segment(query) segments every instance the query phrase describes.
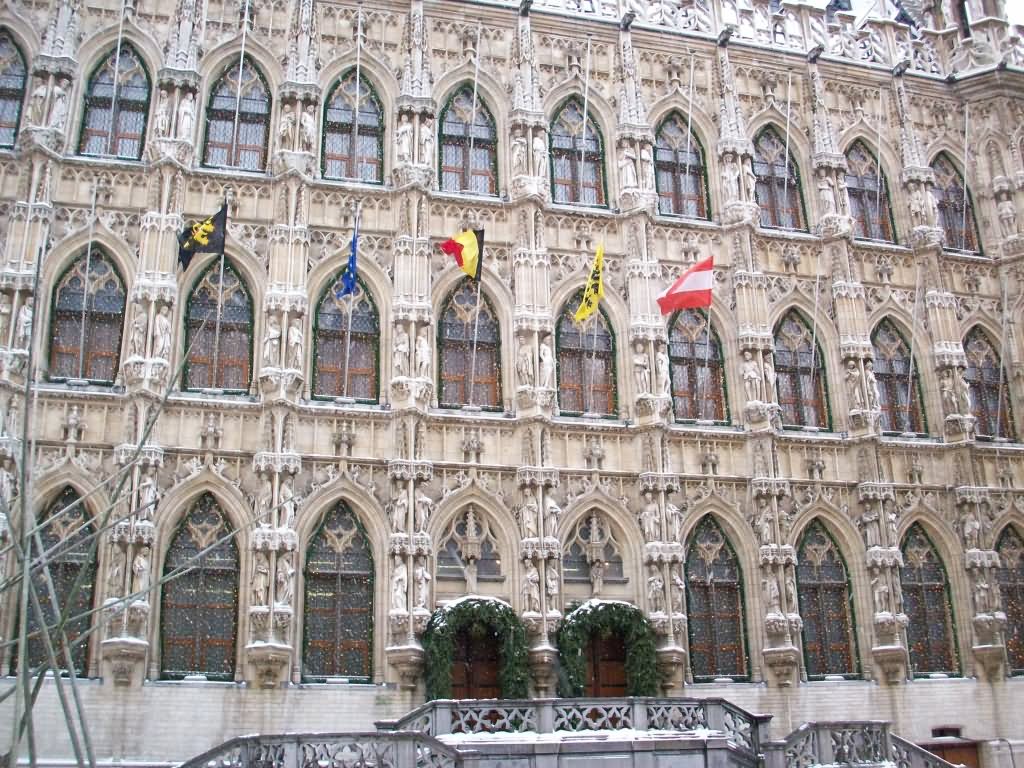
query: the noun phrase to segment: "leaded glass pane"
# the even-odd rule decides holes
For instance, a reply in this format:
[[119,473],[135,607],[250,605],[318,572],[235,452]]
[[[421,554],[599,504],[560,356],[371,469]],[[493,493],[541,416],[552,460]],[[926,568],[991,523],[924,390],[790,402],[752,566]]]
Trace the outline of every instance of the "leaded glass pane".
[[357,84],[355,70],[350,70],[339,81],[329,95],[325,107],[322,164],[323,177],[331,179],[357,179],[364,182],[381,183],[383,179],[383,148],[382,144],[383,128],[382,109],[377,95],[367,80],[361,76],[358,85],[358,122],[355,118],[357,94]]
[[755,198],[760,208],[760,225],[765,228],[806,229],[803,213],[797,168],[791,155],[787,155],[785,143],[772,128],[767,128],[756,138],[753,162],[753,170],[756,177]]
[[83,379],[99,383],[112,383],[117,373],[121,348],[126,301],[124,284],[110,259],[101,250],[95,249],[87,256],[80,256],[65,273],[56,288],[52,310],[49,373],[50,380]]
[[722,363],[722,350],[717,336],[712,328],[709,342],[709,326],[706,313],[692,308],[677,313],[670,326],[669,341],[669,354],[674,412],[677,419],[702,419],[720,421],[725,420],[725,382]]
[[906,534],[902,545],[904,565],[899,569],[903,600],[903,611],[908,618],[907,633],[911,666],[915,675],[926,675],[932,673],[959,674],[953,636],[952,612],[947,575],[943,564],[929,539],[919,524],[914,524]]
[[181,523],[167,551],[163,572],[165,579],[173,573],[177,576],[163,584],[160,615],[161,657],[161,678],[179,679],[189,675],[205,675],[208,679],[231,680],[234,676],[238,610],[239,558],[235,537],[226,538],[233,528],[212,493],[204,493]]
[[455,93],[441,114],[440,119],[441,130],[440,185],[442,190],[448,192],[467,192],[492,196],[497,194],[497,137],[494,119],[477,93],[475,103],[472,87],[464,86]]
[[378,396],[379,323],[378,312],[369,293],[361,282],[357,284],[355,292],[338,298],[343,287],[340,277],[326,289],[318,307],[316,322],[314,377],[313,391],[316,397],[351,397],[359,400],[376,401]]
[[981,327],[975,327],[967,334],[964,343],[968,366],[963,375],[969,383],[972,411],[977,420],[975,428],[978,435],[1014,438],[1015,432],[1013,426],[1006,372],[1001,369],[1000,356]]
[[140,58],[131,46],[125,42],[119,50],[111,53],[90,79],[85,98],[85,109],[78,153],[85,155],[113,156],[136,160],[141,158],[146,127],[150,86],[149,78]]
[[808,527],[801,540],[796,570],[799,610],[803,625],[803,645],[805,664],[808,677],[813,678],[828,675],[849,675],[857,672],[856,660],[853,653],[854,641],[849,582],[844,561],[834,541],[820,522],[815,520]]
[[999,555],[999,566],[997,570],[997,579],[1002,611],[1006,614],[1007,621],[1004,632],[1004,641],[1011,674],[1024,674],[1024,539],[1013,526],[1007,526],[997,542],[996,549]]
[[27,74],[25,60],[19,49],[7,31],[0,31],[0,147],[10,148],[14,146],[21,118],[22,106],[24,102]]
[[734,550],[714,518],[709,515],[702,519],[692,534],[688,544],[685,565],[688,608],[688,622],[691,668],[695,681],[706,681],[718,677],[742,678],[748,674],[744,638],[742,579],[739,562]]
[[694,135],[687,128],[686,122],[679,113],[674,113],[662,123],[656,139],[655,154],[656,183],[659,196],[659,210],[662,214],[704,219],[709,219],[706,196],[706,170],[701,146]]
[[557,327],[557,371],[560,412],[564,414],[592,414],[606,416],[615,415],[617,394],[616,387],[615,342],[610,323],[600,308],[581,324],[575,322],[574,315],[583,297],[582,289],[564,305]]
[[372,671],[373,587],[374,564],[370,543],[357,517],[344,502],[339,502],[328,514],[310,544],[307,554],[305,574],[304,641],[303,674],[307,678],[341,677],[370,679]]
[[593,119],[588,115],[585,123],[582,103],[573,97],[562,108],[551,125],[550,146],[552,169],[552,195],[555,203],[578,204],[600,206],[605,205],[604,157],[602,138]]
[[875,359],[871,363],[878,387],[881,412],[881,426],[884,431],[922,433],[924,429],[921,407],[920,388],[918,369],[913,363],[908,346],[899,333],[889,320],[883,320],[876,328],[872,338]]
[[[496,315],[488,300],[475,282],[467,279],[458,286],[449,299],[442,315],[439,343],[440,347],[440,403],[442,407],[460,407],[467,405],[496,408],[501,407],[500,354],[500,331]],[[470,400],[469,382],[472,378],[473,385],[472,400]]]
[[891,242],[894,240],[891,222],[891,209],[889,201],[887,181],[879,166],[877,159],[859,140],[851,146],[846,155],[848,169],[845,178],[850,207],[850,211],[854,224],[854,235],[858,238]]
[[270,94],[261,74],[246,57],[242,66],[229,66],[213,86],[206,114],[207,128],[203,164],[208,166],[233,168],[249,171],[262,171],[265,167],[271,108]]
[[[252,301],[246,288],[229,262],[225,261],[223,275],[223,296],[219,295],[220,276],[219,261],[213,261],[199,280],[188,302],[186,333],[187,364],[185,374],[185,388],[190,389],[213,388],[234,391],[247,391],[250,383],[251,355]],[[218,323],[218,307],[220,307],[220,318]]]
[[941,155],[936,158],[931,167],[935,174],[935,183],[933,189],[937,204],[938,216],[937,226],[943,229],[945,246],[950,249],[972,252],[978,252],[977,230],[972,200],[966,192],[963,178],[946,155]]
[[828,419],[825,401],[825,373],[819,345],[813,338],[813,332],[795,310],[789,312],[776,328],[774,343],[774,357],[778,402],[782,409],[782,417],[784,425],[799,426],[827,427]]

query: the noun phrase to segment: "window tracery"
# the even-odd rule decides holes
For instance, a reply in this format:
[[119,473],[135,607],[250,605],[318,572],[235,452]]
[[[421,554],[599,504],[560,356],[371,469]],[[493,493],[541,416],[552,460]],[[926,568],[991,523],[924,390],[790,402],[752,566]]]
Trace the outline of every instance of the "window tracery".
[[717,333],[710,327],[706,313],[695,309],[687,309],[677,313],[670,324],[669,351],[674,412],[677,419],[708,419],[718,421],[726,421],[725,379],[722,360],[722,349]]
[[264,171],[266,161],[271,105],[270,93],[261,73],[246,55],[241,68],[237,64],[227,67],[212,88],[206,112],[206,139],[202,163],[207,166],[231,168],[248,171]]
[[580,325],[575,321],[574,314],[582,299],[583,291],[579,290],[564,306],[558,321],[556,337],[557,353],[557,376],[559,395],[558,403],[561,414],[577,415],[582,413],[615,416],[617,406],[615,340],[610,321],[601,307]]
[[372,297],[362,282],[357,280],[356,291],[338,298],[343,287],[340,275],[325,291],[318,306],[316,318],[313,387],[314,396],[326,398],[349,397],[364,401],[376,402],[379,395],[379,315]]
[[584,123],[583,105],[574,96],[564,104],[552,123],[550,133],[550,144],[552,179],[552,197],[555,203],[606,206],[606,186],[604,174],[604,153],[602,136],[595,122],[588,114]]
[[878,386],[881,414],[881,426],[884,431],[905,433],[909,432],[924,433],[924,422],[922,414],[919,370],[912,360],[909,347],[893,324],[886,318],[876,328],[872,336],[872,343],[874,351],[873,370]]
[[811,329],[796,310],[791,310],[780,322],[775,331],[774,344],[775,368],[778,402],[782,409],[782,417],[784,425],[828,428],[829,418],[826,402],[826,388],[824,364],[820,348]]
[[996,570],[997,580],[1001,602],[1001,607],[1007,618],[1004,636],[1008,664],[1011,674],[1018,675],[1024,673],[1024,539],[1013,526],[1007,526],[1000,536],[995,549],[998,553],[1000,565]]
[[820,678],[826,675],[851,675],[857,672],[854,631],[852,617],[852,596],[845,562],[834,541],[820,521],[814,519],[803,535],[799,546],[796,573],[800,616],[803,622],[803,648],[806,671],[809,678]]
[[150,82],[148,74],[140,58],[130,44],[124,42],[119,51],[111,52],[90,78],[85,97],[85,111],[79,147],[79,154],[106,156],[137,160],[142,156],[149,102]]
[[706,166],[702,146],[693,132],[688,129],[685,119],[675,111],[663,121],[657,133],[655,149],[655,167],[660,213],[701,219],[708,219]]
[[759,134],[754,143],[753,171],[756,177],[755,190],[755,199],[760,208],[760,226],[767,228],[806,230],[806,223],[803,208],[799,173],[791,153],[787,156],[785,143],[773,128],[767,127]]
[[245,285],[229,261],[225,260],[223,275],[223,297],[219,296],[218,287],[221,283],[219,261],[213,260],[198,280],[188,301],[185,346],[188,356],[185,372],[185,388],[190,389],[212,388],[238,392],[248,390],[251,376],[252,324],[252,300]]
[[984,331],[979,327],[975,327],[965,336],[964,345],[968,366],[963,376],[969,384],[972,411],[977,420],[975,427],[977,435],[1007,437],[1011,439],[1015,438],[1006,372],[1001,365],[1000,356]]
[[[446,303],[439,329],[440,363],[440,407],[457,408],[468,405],[490,408],[501,407],[500,330],[496,314],[488,298],[473,281],[466,279],[457,286]],[[470,400],[470,379],[474,384]]]
[[858,238],[891,242],[895,240],[893,233],[892,218],[887,179],[881,170],[877,159],[873,154],[861,141],[856,141],[846,153],[847,169],[845,179],[850,205],[850,213],[854,222],[854,236]]
[[478,93],[474,104],[472,86],[466,85],[457,90],[440,114],[441,150],[439,175],[442,192],[471,192],[477,194],[493,196],[497,194],[497,134],[494,118]]
[[979,243],[973,203],[969,193],[966,189],[962,176],[947,155],[941,153],[933,162],[931,167],[935,175],[933,193],[936,199],[938,218],[936,225],[943,230],[945,247],[949,249],[973,252],[979,251]]
[[625,576],[622,549],[606,516],[597,510],[592,510],[589,514],[579,520],[573,528],[563,547],[562,568],[564,582],[569,583],[590,581],[593,594],[599,594],[605,581],[625,581]]
[[[321,167],[325,179],[355,179],[371,183],[383,183],[383,110],[375,90],[366,78],[360,77],[358,85],[358,108],[356,103],[357,87],[355,70],[350,70],[335,84],[326,101],[324,116],[324,126]],[[358,121],[354,117],[358,109]]]
[[27,69],[24,55],[7,31],[0,29],[0,147],[11,148],[15,146],[16,140],[22,117],[22,106],[24,102],[27,79]]
[[476,507],[471,504],[451,522],[437,554],[437,576],[439,580],[453,580],[465,581],[468,591],[475,591],[478,580],[497,581],[504,578],[497,539],[486,516],[480,515]]
[[902,547],[904,565],[899,569],[903,601],[903,612],[908,616],[907,635],[911,666],[915,675],[925,675],[933,673],[959,674],[953,631],[952,611],[946,570],[934,546],[921,526],[915,523],[905,535]]

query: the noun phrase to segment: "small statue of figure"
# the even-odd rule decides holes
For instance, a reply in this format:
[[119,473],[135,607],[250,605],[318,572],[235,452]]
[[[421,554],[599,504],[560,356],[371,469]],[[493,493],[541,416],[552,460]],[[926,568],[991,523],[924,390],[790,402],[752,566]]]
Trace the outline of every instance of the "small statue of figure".
[[1016,209],[1013,199],[1007,198],[998,203],[997,210],[1002,236],[1004,239],[1014,237],[1018,234]]
[[646,191],[653,191],[655,188],[655,175],[653,157],[652,151],[649,144],[645,143],[641,146],[639,158],[641,177],[641,188]]
[[537,522],[537,518],[539,510],[534,491],[531,487],[526,487],[523,491],[523,500],[520,510],[520,515],[523,533],[523,538],[536,538],[538,534]]
[[263,364],[267,367],[277,367],[280,363],[280,348],[282,333],[279,320],[277,315],[271,315],[268,319],[268,324],[263,344]]
[[300,127],[301,147],[302,151],[313,153],[316,140],[316,119],[314,113],[314,108],[312,104],[307,104],[300,117]]
[[682,543],[682,534],[683,514],[681,508],[671,503],[667,503],[666,510],[670,532],[670,540],[677,543]]
[[958,399],[954,389],[954,384],[952,370],[949,368],[945,368],[940,377],[940,393],[945,415],[957,414],[958,410]]
[[425,532],[432,512],[434,507],[434,503],[422,488],[418,488],[415,495],[414,518],[415,530],[418,532]]
[[396,129],[396,159],[398,163],[408,163],[412,162],[413,127],[409,120],[408,115],[403,113]]
[[759,364],[754,360],[751,352],[748,350],[743,353],[744,361],[741,365],[743,385],[748,402],[764,402],[764,380],[763,373]]
[[869,410],[875,411],[880,409],[880,394],[878,382],[873,370],[873,361],[869,359],[865,363],[865,388],[867,392],[867,406]]
[[796,583],[795,576],[791,570],[785,577],[785,590],[788,612],[793,613],[798,613],[799,608],[796,591]]
[[660,509],[658,504],[653,498],[651,491],[646,491],[643,496],[645,503],[640,512],[640,520],[645,539],[650,542],[660,540]]
[[415,607],[424,609],[428,608],[431,576],[426,566],[426,558],[422,556],[416,558],[416,565],[414,569],[415,596]]
[[134,559],[132,566],[133,577],[132,580],[132,594],[138,594],[142,600],[148,599],[148,594],[150,587],[150,551],[148,546],[143,546],[139,550]]
[[562,511],[550,494],[545,494],[544,526],[545,530],[545,536],[551,538],[557,538],[557,531],[558,519]]
[[124,586],[124,570],[126,563],[126,555],[123,549],[119,546],[115,544],[112,548],[112,553],[110,562],[107,573],[107,597],[120,597]]
[[521,589],[524,612],[540,613],[540,592],[539,585],[540,577],[538,569],[532,560],[526,560]]
[[68,112],[68,97],[67,90],[70,82],[66,79],[60,79],[59,84],[55,84],[53,90],[53,99],[50,111],[50,115],[48,123],[48,127],[56,130],[63,130],[66,120]]
[[139,496],[138,521],[152,521],[160,496],[159,486],[157,482],[155,465],[150,465],[143,476],[139,486]]
[[293,369],[302,370],[303,346],[303,333],[300,318],[291,319],[287,337],[288,351],[288,366]]
[[282,520],[282,527],[290,529],[294,527],[296,512],[296,505],[294,497],[293,482],[291,475],[284,472],[280,482],[279,493],[280,519]]
[[545,572],[545,580],[546,592],[549,598],[548,603],[549,611],[554,605],[554,601],[560,590],[560,583],[558,571],[555,559],[548,559]]
[[751,160],[748,156],[743,163],[743,177],[745,185],[745,191],[746,201],[750,203],[756,203],[756,191],[757,177],[753,169]]
[[520,128],[516,128],[511,142],[511,164],[513,176],[527,174],[527,142]]
[[879,574],[873,577],[871,582],[874,606],[876,613],[887,613],[891,611],[890,596],[890,591],[888,586]]
[[520,386],[528,387],[532,387],[534,383],[534,367],[533,352],[531,347],[524,336],[519,335],[517,344],[516,371]]
[[391,611],[406,612],[408,585],[408,570],[404,557],[400,555],[396,554],[393,559],[393,565],[391,587]]
[[963,535],[966,549],[979,549],[981,525],[975,515],[969,513],[963,524]]
[[646,394],[650,394],[650,365],[648,356],[642,342],[637,342],[634,346],[633,366],[634,376],[634,380],[638,395]]
[[45,127],[46,118],[46,109],[47,87],[45,84],[40,84],[35,89],[32,94],[27,114],[27,124],[37,127]]
[[649,608],[651,614],[664,613],[665,604],[664,597],[664,582],[656,567],[652,563],[647,581],[647,593]]
[[543,389],[549,389],[553,388],[554,376],[554,360],[549,340],[545,338],[540,341],[539,348],[540,365],[539,368],[539,387]]
[[177,130],[176,134],[178,139],[191,142],[195,121],[195,99],[192,92],[187,92],[179,104],[177,116]]
[[830,178],[826,169],[822,168],[819,171],[819,180],[817,186],[823,216],[835,215],[837,210],[836,202],[835,187],[834,181]]
[[423,165],[432,166],[434,159],[434,140],[435,142],[433,123],[430,118],[425,118],[420,126],[420,163]]
[[740,169],[733,154],[728,152],[724,159],[721,172],[723,187],[725,191],[725,199],[727,203],[740,200]]
[[535,133],[532,142],[532,151],[534,176],[543,178],[547,176],[547,146],[542,132],[538,130]]
[[958,368],[957,378],[958,390],[958,401],[960,409],[959,413],[963,415],[969,415],[973,413],[971,391],[970,383],[966,376],[966,369],[962,366]]
[[34,297],[28,296],[19,311],[16,326],[15,348],[27,350],[31,341],[33,320],[34,316]]
[[279,554],[277,561],[275,579],[276,583],[275,602],[280,605],[290,605],[294,594],[294,579],[295,569],[292,563],[292,555],[289,551]]
[[415,353],[417,372],[417,377],[430,380],[432,365],[432,347],[428,335],[429,328],[424,326],[419,329],[416,342]]
[[769,545],[773,543],[772,514],[771,508],[766,497],[762,496],[758,498],[758,510],[757,525],[758,533],[761,545]]
[[277,134],[279,149],[288,151],[293,149],[294,145],[294,133],[295,121],[290,104],[285,104],[282,109]]
[[848,403],[851,409],[856,410],[862,410],[864,405],[863,398],[863,393],[860,385],[861,375],[855,360],[848,360],[844,378]]
[[145,310],[140,307],[137,308],[133,317],[132,324],[129,347],[129,352],[130,356],[141,357],[145,357],[146,334],[148,327],[148,322]]
[[404,325],[398,324],[396,330],[393,351],[393,375],[396,377],[403,377],[408,375],[408,371],[410,347],[409,337]]
[[767,577],[764,584],[768,606],[771,613],[781,613],[780,591],[777,577],[773,574]]
[[163,305],[155,317],[154,324],[153,356],[160,359],[168,360],[170,356],[171,345],[172,327],[170,317],[170,311],[168,305]]
[[634,150],[630,147],[625,145],[620,148],[619,160],[618,164],[620,175],[622,190],[629,190],[638,188],[638,183],[636,165],[636,156]]
[[670,360],[664,343],[659,343],[657,349],[655,359],[656,381],[656,387],[657,391],[660,396],[671,396],[671,372]]
[[393,532],[403,532],[405,529],[407,518],[408,502],[404,490],[402,490],[397,497],[391,502],[391,526]]
[[6,346],[8,342],[8,336],[11,324],[12,310],[12,300],[10,294],[4,293],[0,293],[0,346]]
[[155,117],[155,132],[157,137],[164,138],[168,136],[170,129],[170,121],[168,99],[168,95],[166,90],[160,89],[159,94]]

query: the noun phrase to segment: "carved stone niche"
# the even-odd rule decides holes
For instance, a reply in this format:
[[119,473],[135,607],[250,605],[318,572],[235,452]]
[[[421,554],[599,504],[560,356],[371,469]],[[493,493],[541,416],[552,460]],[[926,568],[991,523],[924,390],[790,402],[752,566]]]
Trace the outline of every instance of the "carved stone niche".
[[791,644],[783,647],[764,648],[762,652],[764,666],[768,674],[770,684],[780,687],[791,687],[799,680],[800,658],[800,650]]

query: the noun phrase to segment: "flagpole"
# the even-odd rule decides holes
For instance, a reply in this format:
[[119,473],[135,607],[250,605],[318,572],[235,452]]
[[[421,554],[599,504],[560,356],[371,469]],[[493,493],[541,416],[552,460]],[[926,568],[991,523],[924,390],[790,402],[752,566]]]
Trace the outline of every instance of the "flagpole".
[[881,173],[880,168],[882,121],[884,96],[880,87],[879,92],[879,104],[878,111],[876,115],[876,206],[875,213],[878,217],[879,227],[879,236],[883,235],[882,224],[882,212],[880,207]]
[[[471,118],[469,128],[469,144],[468,165],[469,177],[467,180],[469,187],[463,191],[472,192],[472,179],[473,159],[475,132],[475,121],[477,112],[478,98],[478,87],[480,60],[480,50],[481,22],[478,21],[475,50],[474,55],[474,76],[472,97]],[[478,300],[479,298],[479,285],[478,287]],[[475,348],[475,337],[474,339],[474,350]]]
[[[473,404],[475,385],[475,373],[476,361],[477,339],[480,311],[482,275],[482,263],[479,267],[480,270],[477,277],[477,290],[475,304],[475,314],[473,331],[469,385],[468,400],[467,405],[473,408]],[[482,251],[478,256],[482,259]]]
[[699,378],[698,385],[698,396],[701,407],[700,416],[706,418],[704,403],[704,399],[707,388],[706,383],[710,373],[709,370],[710,345],[711,340],[710,329],[710,313],[708,309],[705,313],[705,346],[704,367],[703,376]]
[[97,198],[98,184],[93,184],[93,190],[87,244],[85,266],[85,273],[83,279],[82,320],[79,343],[79,354],[78,379],[84,378],[85,349],[85,343],[88,309],[89,275],[91,268],[91,253],[93,245]]
[[[345,353],[343,383],[343,398],[347,398],[348,394],[348,381],[350,354],[351,331],[352,325],[353,309],[356,298],[356,292],[354,289],[348,296],[348,314],[346,330]],[[361,205],[357,203],[355,211],[354,222],[354,233],[351,248],[358,249],[358,234],[361,212]]]
[[115,141],[117,130],[115,123],[116,113],[116,100],[117,96],[120,56],[123,37],[125,2],[122,0],[120,10],[120,17],[117,40],[115,55],[115,63],[113,75],[110,111],[110,132],[108,136],[106,155],[117,155]]
[[919,262],[916,269],[915,288],[915,298],[912,313],[912,317],[909,370],[907,389],[907,431],[912,431],[912,422],[911,418],[914,368],[914,345],[916,334],[916,326],[918,310],[920,302],[921,286],[920,288],[921,270]]
[[361,94],[361,54],[362,32],[361,2],[357,9],[356,62],[355,74],[356,84],[351,156],[354,169],[354,177],[357,181],[361,179],[358,143]]
[[999,357],[1000,361],[998,375],[996,424],[994,426],[994,437],[999,438],[1001,426],[1004,371],[1004,364],[1006,348],[1008,317],[1008,305],[1007,282],[1003,281],[1002,302],[1003,306]]
[[[786,112],[785,135],[783,166],[784,170],[783,210],[787,204],[788,200],[789,155],[791,106],[791,96],[792,72],[788,72],[787,91],[787,107]],[[791,229],[795,227],[785,227]]]
[[583,172],[585,160],[585,156],[587,125],[589,104],[589,84],[591,64],[591,37],[588,33],[587,41],[586,58],[586,67],[584,83],[584,100],[582,122],[582,132],[581,136],[579,177],[580,187],[579,192],[580,202],[582,202],[583,193]]
[[[812,324],[811,376],[810,374],[811,392],[811,396],[815,396],[816,358],[816,341],[817,319],[819,308],[819,304],[820,264],[821,256],[819,251],[816,258],[816,267],[814,297],[814,308]],[[814,426],[820,427],[825,425],[818,424]]]
[[[232,146],[234,158],[229,158],[229,167],[238,167],[239,163],[237,162],[239,138],[238,133],[240,106],[240,95],[247,35],[249,15],[249,0],[244,0],[243,11],[242,34],[236,90],[236,103],[234,116]],[[223,250],[222,252],[222,272],[223,270]],[[219,316],[218,318],[218,334],[219,332]]]
[[[686,162],[684,179],[684,183],[688,183],[690,170],[690,161],[692,126],[693,93],[694,85],[694,54],[691,52],[690,61],[689,86],[688,93],[688,104],[686,154]],[[695,209],[695,217],[700,214]],[[695,190],[695,198],[699,191]],[[685,215],[685,211],[681,211],[682,214]]]
[[213,357],[212,378],[208,376],[207,384],[214,388],[218,388],[218,379],[219,347],[223,301],[223,284],[225,268],[225,257],[227,230],[227,198],[224,199],[225,212],[223,240],[220,252],[217,313],[215,324],[214,353]]
[[[586,401],[583,404],[585,413],[596,413],[593,408],[593,396],[592,392],[595,375],[594,369],[596,365],[597,337],[598,319],[592,316],[593,330],[592,336],[591,365]],[[594,314],[598,314],[600,311],[599,305],[595,310]],[[584,362],[585,360],[585,349],[584,351]],[[585,331],[583,337],[585,340]]]
[[968,197],[967,184],[969,157],[968,148],[969,112],[969,103],[965,102],[964,156],[963,163],[962,196],[962,216],[961,239],[961,248],[966,251],[967,241],[967,233],[966,226]]

